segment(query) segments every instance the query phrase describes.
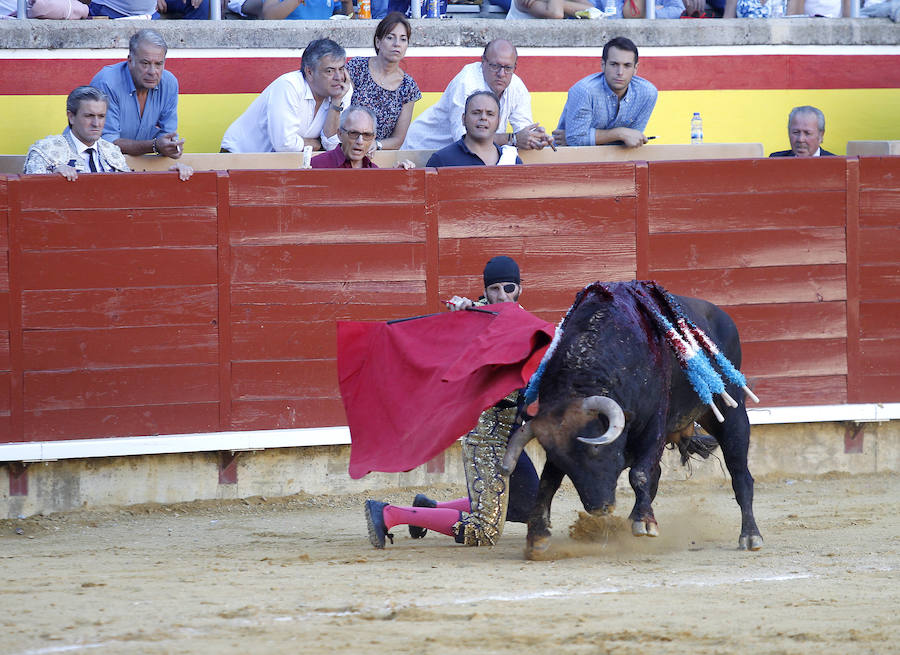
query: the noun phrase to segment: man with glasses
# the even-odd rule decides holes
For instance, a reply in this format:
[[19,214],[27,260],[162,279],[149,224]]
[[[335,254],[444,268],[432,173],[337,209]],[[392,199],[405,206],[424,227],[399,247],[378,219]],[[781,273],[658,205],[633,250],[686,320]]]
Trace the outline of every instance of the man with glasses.
[[[524,394],[518,389],[482,413],[477,424],[461,441],[463,460],[469,495],[451,501],[437,502],[421,494],[416,496],[411,507],[400,507],[373,500],[365,501],[365,512],[370,541],[375,548],[384,548],[388,531],[394,526],[407,524],[411,538],[423,538],[429,529],[451,536],[457,543],[473,546],[493,546],[501,535],[505,521],[526,522],[537,496],[539,480],[531,459],[523,452],[512,475],[507,480],[500,469],[509,437],[517,426],[517,420],[524,411]],[[518,301],[522,288],[518,264],[509,256],[496,256],[487,262],[483,271],[484,296],[475,302],[465,297],[454,296],[446,303],[452,312],[488,305]]]
[[[530,94],[522,81],[515,73],[517,62],[517,50],[507,39],[497,39],[488,43],[479,62],[466,65],[452,80],[438,102],[426,109],[410,126],[401,150],[438,150],[459,140],[464,134],[464,128],[459,119],[463,113],[467,98],[476,91],[492,91],[500,100],[499,127],[493,141],[498,145],[509,145],[526,149],[539,149],[553,144],[553,139],[542,127],[533,121]],[[507,131],[507,124],[511,125],[511,131]]]
[[313,40],[303,51],[300,70],[286,73],[270,84],[232,124],[225,133],[221,145],[221,152],[246,153],[275,152],[301,152],[306,145],[311,145],[314,150],[329,150],[338,144],[337,132],[344,103],[349,101],[350,83],[345,69],[346,55],[343,47],[329,39]]
[[[377,120],[373,111],[368,108],[358,105],[352,105],[342,113],[338,135],[340,142],[338,146],[328,152],[317,155],[311,159],[311,168],[379,168],[366,156],[371,152],[376,133]],[[414,163],[408,160],[403,160],[395,162],[395,168],[411,169],[415,167]]]

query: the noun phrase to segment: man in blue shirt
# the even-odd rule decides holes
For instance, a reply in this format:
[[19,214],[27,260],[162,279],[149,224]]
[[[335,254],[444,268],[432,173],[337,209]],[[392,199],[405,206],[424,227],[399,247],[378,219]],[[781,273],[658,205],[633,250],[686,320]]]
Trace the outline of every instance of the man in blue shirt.
[[462,166],[489,166],[522,163],[514,147],[506,145],[501,147],[496,145],[493,140],[499,126],[500,114],[500,100],[492,91],[480,90],[469,95],[466,100],[462,119],[466,132],[462,138],[432,154],[427,163],[427,167]]
[[127,61],[103,67],[94,77],[90,85],[103,91],[110,98],[103,138],[116,144],[126,155],[139,155],[153,153],[176,159],[182,156],[184,140],[177,136],[178,81],[173,75],[164,69],[167,46],[162,36],[153,30],[143,29],[133,35],[129,42],[129,55]]
[[652,83],[635,75],[638,67],[638,49],[632,41],[623,37],[616,37],[607,43],[603,48],[601,73],[590,75],[577,82],[570,90],[554,138],[572,146],[586,146],[610,144],[623,144],[628,147],[639,147],[648,141],[643,133],[657,100],[657,90]]

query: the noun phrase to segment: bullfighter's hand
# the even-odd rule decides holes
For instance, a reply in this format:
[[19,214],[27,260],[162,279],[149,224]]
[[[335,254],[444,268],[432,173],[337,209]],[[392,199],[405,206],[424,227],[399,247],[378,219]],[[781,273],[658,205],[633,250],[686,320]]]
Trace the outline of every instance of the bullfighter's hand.
[[554,129],[552,134],[553,139],[556,146],[565,146],[567,145],[566,141],[565,130],[563,129]]
[[458,311],[467,309],[474,306],[474,302],[467,298],[454,295],[449,301],[445,301],[450,311]]
[[179,179],[183,181],[187,181],[193,175],[194,169],[190,166],[186,164],[180,162],[176,162],[169,170],[173,171],[177,171],[179,175]]
[[399,160],[394,164],[394,168],[397,168],[407,170],[413,169],[416,167],[415,163],[408,159],[402,159],[404,160]]
[[78,175],[75,168],[66,164],[54,167],[53,171],[59,174],[69,181],[73,181],[77,180]]

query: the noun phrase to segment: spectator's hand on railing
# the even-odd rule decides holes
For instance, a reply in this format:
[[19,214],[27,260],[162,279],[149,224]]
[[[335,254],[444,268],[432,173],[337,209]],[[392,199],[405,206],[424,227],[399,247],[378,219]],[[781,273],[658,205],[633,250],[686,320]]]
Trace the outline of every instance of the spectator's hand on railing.
[[567,146],[566,138],[564,129],[555,129],[552,133],[552,137],[556,146],[558,147],[563,146]]
[[693,16],[695,12],[699,15],[704,13],[706,6],[706,0],[682,0],[684,7],[684,13],[688,16]]
[[621,127],[623,128],[618,128],[620,139],[622,140],[626,147],[635,148],[644,145],[648,140],[646,136],[641,132],[634,129]]
[[177,162],[168,169],[171,171],[177,171],[181,181],[187,181],[193,175],[194,169],[190,166],[181,162]]
[[167,12],[167,5],[166,0],[157,0],[156,3],[156,8],[159,13],[163,14]]
[[544,128],[537,123],[533,123],[516,133],[516,147],[524,149],[533,149],[540,150],[547,146],[554,146],[554,141],[553,137],[547,134]]
[[404,160],[399,160],[394,164],[394,168],[402,169],[407,170],[413,169],[416,167],[415,163],[408,159],[402,159]]
[[183,138],[179,138],[177,133],[164,134],[155,138],[156,150],[162,155],[174,159],[180,158],[183,152],[183,145],[185,141]]
[[444,301],[450,311],[458,311],[467,309],[474,306],[474,302],[467,298],[454,295],[450,300]]

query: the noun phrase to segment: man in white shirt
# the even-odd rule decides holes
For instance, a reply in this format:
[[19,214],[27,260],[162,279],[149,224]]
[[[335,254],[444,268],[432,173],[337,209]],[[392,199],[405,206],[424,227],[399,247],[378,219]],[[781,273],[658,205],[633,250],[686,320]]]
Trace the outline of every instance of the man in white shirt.
[[[61,135],[52,135],[35,142],[27,152],[24,165],[24,174],[44,174],[57,173],[70,181],[76,181],[79,172],[126,172],[130,170],[122,152],[117,145],[102,138],[108,107],[108,97],[99,89],[89,86],[81,86],[73,90],[67,97],[67,110],[68,126]],[[170,169],[178,171],[180,179],[188,180],[193,172],[193,168],[177,161]]]
[[[522,80],[515,74],[517,59],[517,50],[507,39],[495,39],[486,46],[480,62],[466,65],[452,80],[438,102],[424,111],[410,126],[401,150],[438,150],[456,142],[465,135],[465,129],[461,120],[467,98],[476,91],[491,91],[500,98],[499,127],[493,141],[498,145],[509,145],[526,149],[539,149],[553,144],[553,140],[539,124],[533,122],[530,95]],[[507,133],[507,124],[511,125],[511,131]]]
[[222,152],[247,153],[272,152],[301,152],[305,145],[311,145],[314,150],[330,150],[339,144],[337,133],[344,103],[349,104],[350,82],[345,70],[346,54],[340,45],[329,39],[319,39],[311,42],[304,50],[299,71],[292,71],[276,79],[254,100],[248,108],[225,132],[221,146]]

